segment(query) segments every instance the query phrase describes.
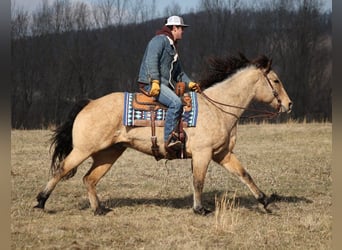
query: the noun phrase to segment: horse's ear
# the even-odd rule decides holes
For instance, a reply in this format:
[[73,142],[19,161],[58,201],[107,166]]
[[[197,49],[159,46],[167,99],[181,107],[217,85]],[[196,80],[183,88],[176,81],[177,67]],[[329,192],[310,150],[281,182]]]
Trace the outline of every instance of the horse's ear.
[[272,63],[272,59],[270,59],[267,64],[266,68],[265,69],[265,74],[268,74],[271,70]]
[[240,50],[238,53],[241,60],[241,61],[246,62],[250,62],[250,60],[246,58],[246,57]]

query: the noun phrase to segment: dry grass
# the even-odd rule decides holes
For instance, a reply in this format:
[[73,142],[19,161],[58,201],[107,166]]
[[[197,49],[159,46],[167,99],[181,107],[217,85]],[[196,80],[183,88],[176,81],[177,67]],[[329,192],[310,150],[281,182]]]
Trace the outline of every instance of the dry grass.
[[98,185],[98,193],[104,204],[114,210],[105,216],[93,216],[81,178],[90,167],[90,160],[81,165],[75,177],[59,184],[48,201],[44,212],[31,208],[36,204],[35,197],[45,185],[49,177],[49,130],[25,131],[12,130],[12,190],[11,227],[12,249],[193,249],[331,249],[332,225],[332,173],[331,164],[332,142],[332,127],[330,123],[299,124],[295,123],[273,125],[241,125],[238,129],[238,140],[235,152],[259,186],[266,194],[277,193],[279,199],[271,207],[273,213],[267,214],[256,202],[247,188],[235,177],[216,164],[211,163],[207,175],[204,192],[204,205],[216,211],[210,216],[205,218],[192,213],[192,181],[190,160],[161,161],[157,162],[151,157],[128,149]]

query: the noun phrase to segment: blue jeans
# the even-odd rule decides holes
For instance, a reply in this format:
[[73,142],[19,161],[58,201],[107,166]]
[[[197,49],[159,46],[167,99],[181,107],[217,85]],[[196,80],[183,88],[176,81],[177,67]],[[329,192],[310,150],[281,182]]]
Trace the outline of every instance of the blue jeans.
[[[164,135],[164,141],[167,141],[172,131],[176,129],[179,120],[183,111],[183,108],[182,103],[180,97],[177,96],[174,91],[167,86],[163,84],[160,84],[160,92],[156,99],[157,100],[164,105],[168,107],[166,114],[165,120]],[[147,84],[144,89],[149,92],[151,86]]]

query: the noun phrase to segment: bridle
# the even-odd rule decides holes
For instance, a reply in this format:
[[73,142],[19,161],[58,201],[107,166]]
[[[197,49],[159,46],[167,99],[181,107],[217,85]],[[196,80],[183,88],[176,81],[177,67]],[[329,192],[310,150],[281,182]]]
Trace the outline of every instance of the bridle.
[[272,90],[272,92],[274,96],[277,100],[278,104],[277,110],[277,114],[280,113],[281,105],[281,98],[280,100],[279,95],[278,93],[273,86],[270,81],[270,80],[267,75],[268,73],[267,71],[263,73],[263,74]]
[[273,118],[279,114],[281,109],[281,101],[278,93],[273,86],[267,75],[269,71],[267,71],[263,73],[263,75],[266,79],[267,82],[271,88],[274,98],[276,98],[278,102],[278,104],[277,111],[275,112],[264,110],[255,109],[244,107],[219,102],[207,96],[203,91],[199,90],[199,93],[217,108],[223,112],[227,114],[231,115],[239,119],[239,118],[236,114],[229,112],[225,110],[221,107],[216,105],[220,105],[226,107],[230,107],[240,109],[244,109],[242,110],[249,111],[259,113],[258,115],[253,115],[243,118],[266,118],[270,119]]

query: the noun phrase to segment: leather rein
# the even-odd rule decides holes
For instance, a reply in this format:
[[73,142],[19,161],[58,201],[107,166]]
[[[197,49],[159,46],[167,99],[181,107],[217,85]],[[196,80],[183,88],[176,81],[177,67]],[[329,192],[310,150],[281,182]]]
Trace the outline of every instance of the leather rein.
[[280,113],[281,105],[281,100],[280,100],[278,92],[275,90],[268,77],[266,72],[263,74],[272,90],[273,96],[277,99],[278,103],[277,112],[271,112],[271,111],[255,109],[244,107],[228,104],[222,103],[212,99],[213,98],[208,97],[204,92],[200,91],[199,92],[200,94],[217,108],[223,112],[227,114],[231,115],[239,119],[239,118],[236,114],[229,112],[218,106],[218,105],[222,105],[222,106],[235,108],[253,112],[261,113],[261,114],[249,116],[247,117],[241,117],[244,118],[266,118],[271,119],[278,115]]

